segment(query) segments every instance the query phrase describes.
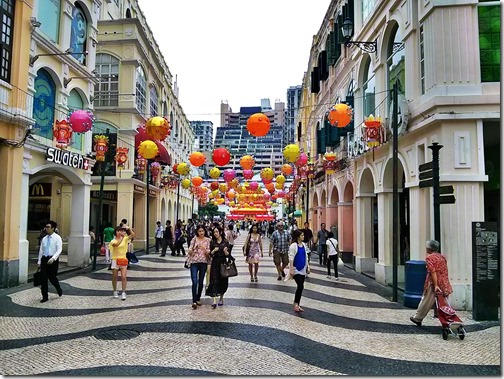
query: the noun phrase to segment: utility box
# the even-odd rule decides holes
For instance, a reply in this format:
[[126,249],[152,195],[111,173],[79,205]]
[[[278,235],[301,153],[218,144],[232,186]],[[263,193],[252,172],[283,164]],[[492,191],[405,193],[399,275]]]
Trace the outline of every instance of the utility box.
[[425,280],[427,273],[426,262],[422,260],[410,260],[405,262],[405,282],[404,305],[407,307],[416,309],[422,297]]

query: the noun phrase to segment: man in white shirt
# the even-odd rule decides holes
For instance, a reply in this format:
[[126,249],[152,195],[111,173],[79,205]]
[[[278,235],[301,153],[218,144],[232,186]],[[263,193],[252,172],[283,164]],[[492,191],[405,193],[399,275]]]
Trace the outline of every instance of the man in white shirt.
[[156,223],[155,236],[155,252],[158,253],[159,253],[160,248],[162,248],[163,242],[163,237],[164,229],[162,225],[161,226],[161,221],[157,221]]
[[62,297],[62,290],[57,277],[59,261],[59,257],[62,251],[62,238],[56,233],[57,223],[53,221],[49,221],[45,226],[47,234],[41,241],[38,258],[38,262],[37,262],[41,277],[41,288],[42,298],[41,303],[48,301],[48,280],[55,287],[59,296]]

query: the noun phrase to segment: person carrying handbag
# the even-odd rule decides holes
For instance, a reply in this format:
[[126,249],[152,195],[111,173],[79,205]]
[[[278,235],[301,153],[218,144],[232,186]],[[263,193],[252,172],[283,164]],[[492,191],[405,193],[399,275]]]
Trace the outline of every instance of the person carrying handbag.
[[331,266],[331,262],[334,264],[335,280],[339,280],[338,269],[339,252],[338,245],[338,241],[334,237],[334,233],[328,231],[327,236],[327,243],[326,241],[327,249],[327,278],[329,279],[331,278],[330,271]]
[[[212,230],[212,239],[210,243],[210,255],[211,259],[210,276],[209,284],[205,292],[205,296],[210,296],[213,300],[212,307],[214,310],[217,306],[223,306],[224,304],[223,299],[224,295],[228,288],[228,277],[224,277],[221,275],[220,268],[221,264],[232,258],[229,251],[227,240],[223,237],[224,233],[220,228],[214,227]],[[218,304],[217,302],[217,297],[220,297]]]

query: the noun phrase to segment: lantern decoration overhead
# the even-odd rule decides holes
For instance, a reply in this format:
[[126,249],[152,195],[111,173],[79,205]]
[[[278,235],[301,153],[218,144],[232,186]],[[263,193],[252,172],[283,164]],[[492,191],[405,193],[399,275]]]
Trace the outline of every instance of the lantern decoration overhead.
[[189,157],[190,164],[196,167],[200,167],[201,166],[206,162],[206,158],[204,154],[200,152],[192,152]]
[[252,181],[251,183],[250,181],[248,188],[251,190],[255,191],[259,187],[257,182],[256,181]]
[[277,196],[279,197],[277,198],[281,198],[285,197],[285,192],[283,191],[278,191]]
[[218,179],[221,173],[221,170],[219,168],[215,167],[213,167],[209,172],[209,176],[214,179]]
[[218,190],[219,186],[219,183],[217,182],[212,182],[210,185],[210,189],[213,191]]
[[226,193],[226,197],[231,200],[235,198],[236,194],[236,192],[232,190],[231,190]]
[[323,165],[325,173],[329,175],[333,174],[335,173],[336,163],[335,161],[324,161]]
[[161,170],[161,166],[160,163],[156,162],[153,162],[150,166],[151,177],[152,177],[155,182]]
[[181,185],[184,189],[188,189],[190,187],[191,183],[191,181],[187,178],[186,178],[181,181]]
[[284,188],[284,184],[282,183],[277,183],[279,182],[275,183],[275,187],[276,189],[281,190]]
[[223,193],[227,192],[228,188],[227,184],[223,183],[220,183],[218,187],[219,191],[222,193]]
[[223,174],[223,178],[225,182],[229,182],[235,178],[236,176],[236,171],[232,169],[226,169]]
[[236,178],[234,179],[228,183],[229,187],[235,189],[238,187],[239,183],[237,179]]
[[381,118],[379,115],[376,119],[372,114],[367,118],[365,119],[364,124],[366,128],[366,142],[368,147],[372,148],[378,146],[382,142],[382,138],[381,134],[382,128]]
[[128,157],[129,149],[125,147],[117,147],[116,150],[116,154],[115,159],[117,163],[117,166],[119,169],[123,169],[128,159]]
[[137,170],[138,174],[142,174],[145,173],[146,168],[147,164],[147,160],[139,155],[138,156],[137,160],[136,158],[136,162]]
[[95,135],[94,138],[95,146],[94,144],[94,149],[96,153],[96,160],[99,161],[105,161],[105,154],[108,150],[108,145],[109,141],[108,137],[107,137],[103,135]]
[[244,179],[249,180],[253,178],[254,174],[253,170],[249,169],[244,169],[243,171],[243,175]]
[[255,162],[254,158],[250,155],[244,155],[240,160],[240,166],[245,170],[251,170],[255,164]]
[[284,164],[283,166],[282,164],[281,170],[282,174],[287,176],[292,174],[293,170],[292,166],[288,164]]
[[262,113],[255,113],[248,118],[246,127],[248,132],[253,136],[258,137],[265,136],[270,129],[270,121],[268,117]]
[[303,152],[304,153],[300,153],[299,157],[296,161],[295,164],[297,167],[306,165],[308,161],[308,157],[307,154]]
[[154,116],[147,120],[145,127],[146,132],[149,138],[155,140],[164,141],[169,134],[170,136],[170,126],[169,122],[166,118],[158,116]]
[[275,191],[275,185],[273,183],[269,183],[265,185],[266,189],[271,193]]
[[260,173],[260,177],[264,180],[268,181],[272,180],[274,176],[274,172],[272,168],[268,167],[264,168],[263,168]]
[[328,150],[324,155],[324,159],[327,161],[335,161],[337,157],[337,154],[331,150]]
[[284,158],[288,161],[286,162],[292,163],[296,161],[299,158],[300,154],[300,147],[294,144],[289,144],[284,148],[283,152]]
[[349,105],[342,103],[333,106],[329,111],[328,116],[328,120],[331,125],[340,128],[346,127],[351,121],[352,115],[352,109]]
[[158,147],[155,142],[154,142],[150,140],[146,140],[142,142],[141,142],[139,146],[138,147],[138,152],[143,158],[147,159],[151,159],[155,157],[157,155],[158,151]]
[[226,148],[218,148],[213,150],[212,159],[214,163],[218,166],[224,166],[228,164],[230,160],[231,156],[229,152]]
[[306,165],[308,166],[307,177],[310,179],[314,178],[315,174],[315,163],[311,161]]
[[193,177],[191,181],[192,181],[192,183],[195,187],[199,187],[203,183],[203,179],[199,176],[194,176],[196,177]]
[[188,164],[183,162],[183,163],[178,164],[177,171],[178,174],[184,176],[189,174],[190,172],[190,168]]
[[66,149],[71,140],[73,131],[68,121],[64,120],[59,121],[55,120],[55,125],[53,129],[53,134],[56,141],[56,147],[63,149]]
[[178,171],[177,170],[178,168],[178,164],[174,164],[173,167],[173,173],[178,175]]
[[84,133],[91,130],[93,126],[94,117],[92,112],[84,110],[75,110],[70,116],[69,120],[71,127],[74,132],[80,133]]
[[286,179],[283,175],[277,175],[276,178],[276,182],[283,185],[285,183]]

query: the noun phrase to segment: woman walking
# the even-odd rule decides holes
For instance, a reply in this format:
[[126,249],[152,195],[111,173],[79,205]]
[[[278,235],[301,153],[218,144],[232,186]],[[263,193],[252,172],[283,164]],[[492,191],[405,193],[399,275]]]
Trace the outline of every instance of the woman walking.
[[214,228],[212,232],[212,240],[210,243],[210,256],[212,260],[210,270],[210,281],[206,291],[205,295],[213,298],[212,308],[217,308],[217,297],[220,297],[218,304],[220,306],[224,306],[223,299],[224,295],[228,288],[228,277],[222,277],[220,273],[220,265],[226,262],[226,259],[233,259],[229,253],[228,242],[223,236],[223,232],[218,228]]
[[179,256],[181,251],[183,256],[186,256],[185,250],[183,245],[186,242],[184,236],[184,230],[182,222],[179,220],[176,225],[175,232],[175,245],[176,255]]
[[128,261],[126,254],[128,251],[128,244],[134,237],[134,232],[127,225],[123,226],[118,226],[114,229],[115,233],[115,238],[110,242],[109,247],[111,255],[112,282],[113,290],[113,297],[118,299],[117,283],[118,273],[119,269],[121,271],[122,293],[122,300],[126,300],[127,271]]
[[289,274],[295,281],[297,285],[294,301],[294,312],[301,312],[305,311],[300,307],[300,302],[304,286],[304,282],[306,277],[308,265],[308,247],[303,243],[304,235],[302,229],[297,229],[292,232],[292,242],[289,248]]
[[207,265],[210,253],[210,238],[206,237],[204,227],[201,225],[196,228],[196,236],[191,240],[191,244],[188,253],[188,264],[190,264],[190,268],[192,284],[192,308],[195,309],[202,304],[200,299],[203,291],[203,283],[207,269]]
[[234,242],[237,236],[233,229],[233,224],[228,224],[226,228],[225,237],[227,239],[229,246],[229,253],[231,253],[234,245]]
[[335,279],[339,281],[338,270],[338,264],[339,256],[338,241],[334,238],[334,234],[332,232],[328,232],[327,237],[327,241],[326,241],[328,257],[327,258],[327,278],[329,279],[331,278],[330,271],[332,261],[334,265]]
[[253,224],[247,237],[244,247],[244,251],[247,252],[248,248],[248,254],[246,253],[247,259],[246,260],[249,265],[249,271],[251,279],[251,282],[259,282],[257,277],[259,262],[263,255],[262,239],[260,234],[258,225],[257,223]]

